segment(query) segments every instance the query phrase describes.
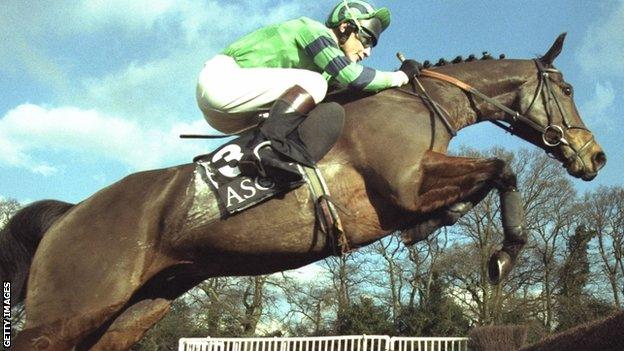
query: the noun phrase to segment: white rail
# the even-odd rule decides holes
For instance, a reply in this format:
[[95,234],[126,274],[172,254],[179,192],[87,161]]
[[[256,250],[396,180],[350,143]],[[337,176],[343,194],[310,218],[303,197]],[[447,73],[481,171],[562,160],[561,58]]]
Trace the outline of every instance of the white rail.
[[179,340],[179,351],[468,351],[468,338],[450,337],[398,337],[360,335],[358,336],[299,337],[247,338],[183,338]]
[[468,338],[454,337],[392,337],[390,340],[391,350],[396,351],[468,351]]

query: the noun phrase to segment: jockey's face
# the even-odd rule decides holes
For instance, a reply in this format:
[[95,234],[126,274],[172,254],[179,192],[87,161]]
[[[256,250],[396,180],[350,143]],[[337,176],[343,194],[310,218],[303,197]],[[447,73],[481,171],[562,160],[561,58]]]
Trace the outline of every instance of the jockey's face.
[[[353,62],[358,62],[371,55],[371,47],[365,48],[361,41],[358,38],[357,33],[351,33],[345,43],[340,45],[342,50],[349,59]],[[347,29],[348,24],[344,23],[338,28],[343,34]]]

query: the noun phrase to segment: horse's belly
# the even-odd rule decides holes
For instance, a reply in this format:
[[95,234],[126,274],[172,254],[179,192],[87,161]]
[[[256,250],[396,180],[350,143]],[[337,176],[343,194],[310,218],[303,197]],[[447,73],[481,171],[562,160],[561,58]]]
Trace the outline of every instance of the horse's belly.
[[234,254],[271,254],[303,252],[319,252],[323,250],[326,242],[325,235],[315,230],[315,219],[312,200],[307,186],[303,186],[288,193],[281,197],[276,197],[256,206],[234,215],[224,215],[223,208],[219,206],[216,194],[197,174],[193,182],[194,194],[187,216],[185,230],[177,239],[177,244],[191,246],[195,248],[200,247],[203,252],[228,252]]
[[[210,186],[203,181],[200,175],[196,174],[192,186],[194,193],[188,212],[185,231],[176,238],[176,246],[181,246],[190,251],[200,248],[203,255],[218,253],[262,255],[295,254],[309,255],[332,254],[335,248],[326,234],[320,231],[316,223],[313,200],[309,188],[304,185],[282,196],[271,199],[261,204],[234,215],[223,216],[223,210],[219,205],[216,195]],[[381,227],[377,211],[370,202],[362,177],[349,167],[320,165],[326,179],[333,199],[340,207],[345,208],[347,213],[339,213],[346,232],[353,246],[357,247],[376,239],[384,231]]]

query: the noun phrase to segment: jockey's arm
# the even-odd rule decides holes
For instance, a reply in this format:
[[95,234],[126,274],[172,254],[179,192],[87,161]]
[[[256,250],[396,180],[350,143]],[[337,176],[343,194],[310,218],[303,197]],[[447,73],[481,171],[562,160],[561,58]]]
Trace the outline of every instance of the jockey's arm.
[[407,82],[405,74],[401,71],[391,72],[379,71],[359,64],[351,61],[347,58],[334,39],[330,37],[328,33],[320,31],[313,27],[306,26],[301,29],[297,38],[299,45],[304,48],[307,55],[311,57],[316,65],[343,85],[353,89],[376,92],[382,90],[393,87],[401,86]]

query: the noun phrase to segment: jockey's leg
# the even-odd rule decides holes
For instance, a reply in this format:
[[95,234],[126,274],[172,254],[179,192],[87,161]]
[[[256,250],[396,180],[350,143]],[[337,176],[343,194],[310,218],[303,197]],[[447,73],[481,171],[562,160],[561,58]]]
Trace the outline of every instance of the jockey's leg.
[[255,154],[251,151],[238,163],[242,173],[251,175],[260,172],[270,171],[266,166],[279,172],[279,167],[274,166],[284,163],[281,156],[285,156],[290,160],[312,166],[316,160],[307,150],[297,131],[298,126],[312,109],[324,98],[327,90],[327,83],[321,74],[309,70],[273,68],[241,68],[228,56],[218,56],[207,63],[200,76],[197,92],[198,103],[208,121],[213,125],[216,118],[227,119],[229,114],[234,118],[246,113],[271,105],[268,118],[260,128],[260,137],[270,140],[272,148],[257,149]]
[[[317,106],[313,97],[302,87],[295,85],[287,91],[274,102],[267,119],[260,127],[257,139],[264,140],[269,139],[271,147],[261,147],[247,151],[240,161],[238,167],[243,174],[250,175],[260,174],[286,180],[290,179],[295,180],[299,179],[300,175],[291,173],[291,168],[285,164],[294,161],[311,167],[326,154],[338,138],[344,122],[344,109],[336,103],[327,103]],[[256,140],[252,145],[262,145]]]
[[248,175],[261,174],[277,170],[282,162],[280,155],[287,156],[288,158],[307,165],[312,166],[315,162],[298,135],[297,128],[308,114],[316,105],[312,96],[302,87],[295,85],[282,94],[273,104],[268,118],[260,127],[259,140],[268,139],[271,144],[271,148],[263,148],[259,150],[252,150],[244,156],[239,165],[241,172]]
[[209,124],[220,131],[231,133],[250,125],[256,124],[261,121],[257,116],[263,111],[268,111],[272,104],[289,89],[297,85],[304,89],[313,99],[316,105],[324,99],[327,91],[327,83],[321,74],[309,70],[278,68],[241,68],[231,57],[219,55],[206,63],[199,77],[197,87],[197,102]]

